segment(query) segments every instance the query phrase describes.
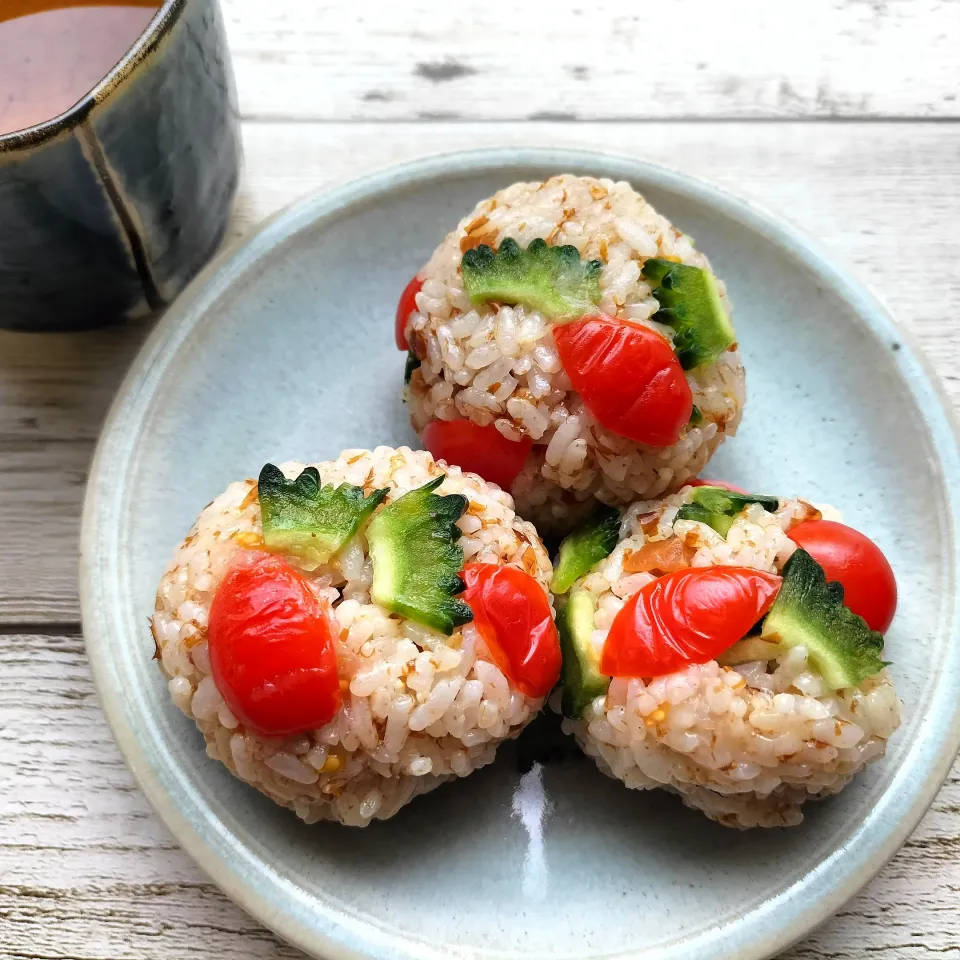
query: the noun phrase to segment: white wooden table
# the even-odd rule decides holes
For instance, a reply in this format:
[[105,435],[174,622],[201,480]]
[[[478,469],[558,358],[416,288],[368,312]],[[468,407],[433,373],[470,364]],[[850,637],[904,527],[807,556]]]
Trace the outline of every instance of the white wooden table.
[[[586,146],[643,156],[718,182],[782,212],[825,243],[886,299],[897,316],[919,336],[956,402],[960,398],[956,365],[960,344],[960,2],[923,0],[692,0],[487,3],[411,0],[389,4],[312,0],[224,0],[243,113],[246,169],[232,234],[240,236],[266,215],[305,193],[406,158],[480,145],[547,144]],[[88,461],[110,397],[150,325],[144,322],[116,330],[61,336],[0,335],[0,959],[241,960],[302,957],[228,902],[180,849],[133,784],[101,715],[84,653],[75,581],[79,513]],[[842,912],[786,954],[791,959],[960,957],[960,775],[958,766],[922,824],[894,861]]]

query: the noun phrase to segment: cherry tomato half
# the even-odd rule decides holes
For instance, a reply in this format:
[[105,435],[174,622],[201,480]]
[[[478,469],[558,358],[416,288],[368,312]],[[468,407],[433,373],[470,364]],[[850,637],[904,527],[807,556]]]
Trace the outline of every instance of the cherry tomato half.
[[823,567],[827,580],[839,582],[844,587],[844,602],[847,607],[864,618],[870,628],[883,633],[889,628],[895,613],[897,602],[897,586],[891,566],[877,545],[859,531],[840,523],[826,520],[811,520],[800,523],[788,531],[789,538],[805,550]]
[[272,737],[287,736],[322,727],[334,717],[341,702],[330,610],[312,592],[305,578],[280,557],[264,554],[252,554],[241,559],[228,572],[214,596],[209,618],[209,655],[214,682],[232,712],[243,725],[258,734]]
[[407,285],[401,295],[398,305],[396,315],[395,338],[398,349],[405,352],[409,349],[405,331],[410,314],[416,311],[416,296],[422,288],[424,282],[415,276]]
[[508,491],[522,468],[532,447],[532,438],[525,436],[518,441],[513,441],[503,436],[494,425],[481,426],[469,420],[462,419],[451,421],[435,420],[428,424],[423,432],[422,440],[425,448],[436,458],[460,466],[463,470],[472,472]]
[[474,613],[474,623],[484,640],[494,662],[511,683],[527,696],[536,698],[545,697],[555,685],[560,675],[561,655],[558,636],[550,606],[543,588],[533,577],[514,567],[485,564],[466,564],[463,573],[466,589],[463,597]]
[[704,486],[710,486],[717,487],[737,493],[748,494],[748,491],[738,486],[722,481],[703,478],[694,478],[686,481],[686,485],[695,487]]
[[681,366],[669,342],[650,328],[600,315],[594,315],[554,328],[554,338],[565,372],[586,406],[602,426],[628,439],[655,446],[668,446],[676,442],[691,416],[693,405],[692,394]]
[[654,677],[672,673],[690,664],[709,662],[744,636],[770,608],[782,583],[779,576],[747,568],[718,566],[686,569],[660,577],[649,583],[629,599],[614,619],[601,654],[600,673],[615,677]]

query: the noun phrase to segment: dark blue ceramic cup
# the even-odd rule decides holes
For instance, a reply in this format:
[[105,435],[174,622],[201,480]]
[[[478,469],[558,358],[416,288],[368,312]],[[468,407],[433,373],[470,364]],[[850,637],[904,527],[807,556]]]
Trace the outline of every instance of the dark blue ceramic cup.
[[224,234],[236,190],[241,150],[235,88],[218,0],[167,0],[126,57],[89,95],[66,113],[37,127],[0,137],[0,327],[24,330],[63,330],[88,328],[154,311],[169,303],[214,252]]

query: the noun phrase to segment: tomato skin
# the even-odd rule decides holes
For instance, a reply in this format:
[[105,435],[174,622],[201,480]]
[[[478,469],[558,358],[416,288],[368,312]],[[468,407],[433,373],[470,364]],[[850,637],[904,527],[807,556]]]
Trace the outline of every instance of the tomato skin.
[[208,638],[212,675],[218,690],[237,719],[254,733],[268,737],[289,736],[324,726],[336,715],[341,703],[331,612],[311,590],[305,578],[280,557],[267,554],[248,554],[235,563],[217,589],[210,611]]
[[844,524],[827,520],[810,520],[799,523],[787,532],[790,539],[805,550],[823,567],[827,580],[839,582],[844,588],[844,604],[865,619],[870,629],[885,633],[893,620],[897,604],[897,586],[892,568],[879,547],[862,533]]
[[475,563],[466,565],[462,574],[467,587],[463,597],[474,613],[474,623],[483,638],[496,665],[512,684],[527,696],[535,698],[545,697],[559,680],[561,661],[559,640],[551,609],[544,590],[533,577],[514,567]]
[[427,425],[423,432],[422,441],[425,447],[434,457],[459,466],[466,471],[472,472],[508,491],[522,469],[533,444],[532,438],[525,436],[519,441],[508,440],[493,425],[481,426],[469,420],[462,419],[451,421],[434,420]]
[[705,486],[710,486],[717,487],[737,493],[744,494],[748,494],[748,491],[738,486],[722,481],[703,478],[694,478],[686,481],[686,485],[694,487]]
[[611,677],[654,677],[673,673],[692,663],[704,663],[714,659],[748,633],[772,605],[781,584],[779,576],[747,568],[718,566],[691,568],[657,578],[628,599],[611,626],[601,655],[600,672]]
[[554,338],[565,372],[586,406],[602,426],[635,442],[658,446],[669,446],[677,441],[692,412],[693,400],[684,372],[669,342],[650,328],[598,314],[585,317],[578,321],[554,327]]
[[406,352],[409,348],[405,333],[406,324],[410,314],[416,311],[416,296],[422,288],[424,282],[415,276],[409,282],[401,294],[396,313],[395,338],[398,349]]

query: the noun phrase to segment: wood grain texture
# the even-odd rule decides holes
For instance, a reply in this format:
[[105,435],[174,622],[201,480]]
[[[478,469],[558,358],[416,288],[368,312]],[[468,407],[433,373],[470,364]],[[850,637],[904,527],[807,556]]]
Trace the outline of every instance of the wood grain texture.
[[510,4],[414,0],[389,4],[348,4],[333,0],[224,0],[243,113],[248,118],[328,120],[591,120],[820,117],[959,117],[960,4],[953,0],[806,0],[801,7],[761,0],[664,0],[656,3],[604,0],[564,5],[541,0]]
[[[0,748],[3,758],[0,798],[0,959],[5,960],[213,960],[302,960],[301,953],[282,943],[227,900],[180,849],[152,811],[125,768],[100,711],[78,630],[50,635],[10,634],[0,637]],[[884,872],[827,924],[783,956],[785,960],[858,960],[868,955],[883,960],[913,960],[960,956],[956,895],[960,885],[960,770],[957,766],[921,827]]]
[[150,325],[146,322],[138,322],[92,333],[51,336],[0,331],[0,531],[10,562],[0,561],[0,622],[60,622],[80,619],[75,585],[78,550],[79,511],[88,467],[100,425],[121,377]]
[[[960,56],[960,0],[808,0],[801,9],[763,0],[663,0],[656,4],[603,0],[567,6],[540,0],[510,6],[419,0],[389,5],[351,5],[331,0],[222,0],[235,61],[247,155],[246,174],[232,230],[234,238],[300,195],[389,164],[440,150],[514,144],[586,146],[650,158],[711,180],[785,213],[869,281],[924,344],[954,401],[960,401],[960,175]],[[231,904],[182,852],[132,782],[102,716],[82,646],[75,580],[79,512],[89,458],[110,399],[151,324],[144,322],[99,332],[50,338],[0,332],[0,700],[0,960],[302,960],[302,956]],[[829,922],[784,955],[787,960],[922,960],[960,957],[960,764],[916,833],[882,874]]]

